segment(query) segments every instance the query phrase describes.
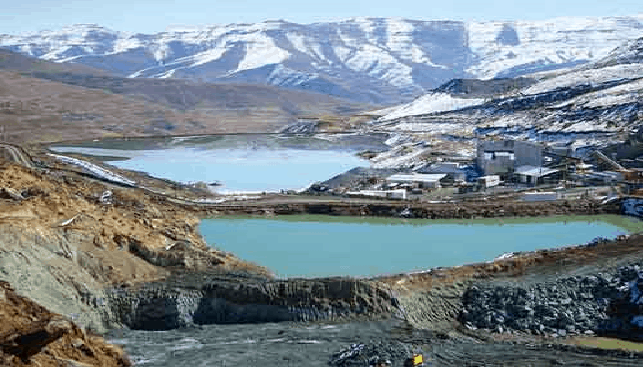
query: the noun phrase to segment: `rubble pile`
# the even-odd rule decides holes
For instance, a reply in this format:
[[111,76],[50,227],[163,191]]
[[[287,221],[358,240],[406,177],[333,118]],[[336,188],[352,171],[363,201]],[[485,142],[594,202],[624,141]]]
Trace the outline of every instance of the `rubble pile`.
[[472,286],[463,294],[463,309],[460,315],[460,321],[469,329],[486,329],[500,333],[516,331],[530,332],[534,334],[554,337],[572,335],[617,334],[635,339],[643,337],[643,266],[636,264],[619,268],[614,275],[602,274],[562,278],[552,283],[545,283],[526,288],[515,286]]
[[411,345],[396,341],[386,342],[379,341],[369,344],[352,344],[348,347],[332,355],[329,361],[329,365],[338,367],[361,366],[389,365],[392,366],[402,366],[406,360],[413,355],[413,349]]

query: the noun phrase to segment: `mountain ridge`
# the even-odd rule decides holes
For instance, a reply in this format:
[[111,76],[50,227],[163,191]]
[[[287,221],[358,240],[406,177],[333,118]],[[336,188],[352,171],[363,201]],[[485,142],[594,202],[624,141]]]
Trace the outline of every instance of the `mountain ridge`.
[[300,24],[277,20],[251,24],[235,24],[186,27],[168,27],[166,31],[153,34],[114,31],[97,25],[77,25],[65,27],[57,31],[46,31],[15,35],[0,35],[0,47],[56,62],[76,63],[105,70],[122,77],[173,78],[190,79],[211,82],[249,82],[315,91],[363,102],[387,104],[409,101],[454,78],[473,78],[514,77],[548,69],[573,66],[597,61],[628,40],[643,36],[643,14],[627,17],[595,17],[557,18],[544,21],[501,21],[495,22],[427,21],[398,18],[380,18],[356,17],[338,21]]

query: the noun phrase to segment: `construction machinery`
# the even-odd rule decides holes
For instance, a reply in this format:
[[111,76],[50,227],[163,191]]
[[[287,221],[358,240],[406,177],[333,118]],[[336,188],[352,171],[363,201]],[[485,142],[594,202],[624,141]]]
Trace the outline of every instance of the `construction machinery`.
[[413,367],[424,366],[424,358],[422,354],[413,354],[413,356],[405,361],[404,367]]

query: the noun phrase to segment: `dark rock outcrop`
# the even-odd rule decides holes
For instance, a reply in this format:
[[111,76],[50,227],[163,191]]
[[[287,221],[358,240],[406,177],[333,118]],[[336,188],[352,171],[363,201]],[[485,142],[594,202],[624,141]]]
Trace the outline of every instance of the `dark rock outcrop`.
[[470,329],[483,328],[502,333],[507,330],[529,331],[535,334],[558,336],[585,334],[617,335],[637,340],[643,340],[643,269],[639,264],[619,268],[614,275],[600,274],[592,276],[562,278],[553,283],[539,284],[529,288],[513,286],[472,286],[463,295],[463,309],[459,319]]
[[134,329],[164,330],[200,324],[259,323],[265,322],[329,320],[365,317],[369,318],[390,315],[395,309],[391,294],[377,283],[352,279],[304,279],[302,280],[249,282],[229,280],[225,281],[220,280],[189,289],[184,287],[173,287],[166,284],[150,284],[138,289],[114,289],[109,298],[111,309],[119,316],[122,323]]

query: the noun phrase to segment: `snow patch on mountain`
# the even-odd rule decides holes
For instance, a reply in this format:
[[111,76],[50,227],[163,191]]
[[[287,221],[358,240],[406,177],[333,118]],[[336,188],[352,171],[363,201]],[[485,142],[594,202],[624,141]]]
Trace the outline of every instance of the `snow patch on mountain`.
[[113,47],[112,51],[106,53],[106,55],[122,53],[132,49],[138,48],[144,45],[140,40],[133,37],[129,37],[127,38],[120,38],[115,41]]
[[316,59],[324,61],[328,61],[323,52],[320,45],[316,41],[298,33],[290,33],[286,35],[288,40],[293,46],[296,50],[302,53],[310,56],[314,59]]
[[410,103],[399,106],[378,111],[383,115],[380,120],[385,121],[408,116],[422,115],[426,114],[456,110],[467,107],[482,104],[485,99],[475,98],[457,98],[445,93],[440,93],[434,92],[423,96]]
[[197,54],[192,57],[195,62],[190,66],[196,66],[206,64],[212,61],[217,60],[226,52],[226,47],[216,47]]
[[301,84],[311,80],[319,76],[316,74],[310,74],[299,72],[295,70],[285,67],[281,65],[277,65],[270,75],[268,77],[268,82],[271,84],[291,86],[301,85]]
[[[522,66],[529,67],[536,71],[549,65],[563,64],[581,60],[595,60],[604,57],[617,46],[627,40],[643,36],[642,16],[628,18],[633,22],[624,22],[622,17],[607,17],[603,18],[563,17],[541,21],[491,22],[468,22],[469,45],[474,53],[480,57],[480,63],[467,68],[468,72],[484,79],[497,76],[506,70]],[[514,30],[518,37],[518,43],[514,45],[498,42],[497,35],[508,29]]]
[[261,37],[258,37],[254,40],[246,43],[245,51],[246,51],[244,59],[239,64],[236,71],[250,70],[271,64],[278,64],[288,59],[290,53],[276,46],[273,40],[265,36]]

